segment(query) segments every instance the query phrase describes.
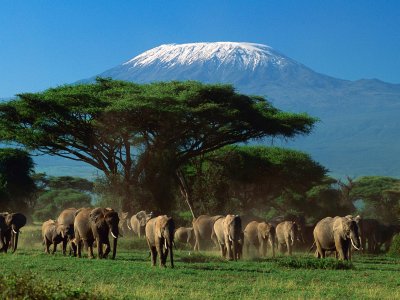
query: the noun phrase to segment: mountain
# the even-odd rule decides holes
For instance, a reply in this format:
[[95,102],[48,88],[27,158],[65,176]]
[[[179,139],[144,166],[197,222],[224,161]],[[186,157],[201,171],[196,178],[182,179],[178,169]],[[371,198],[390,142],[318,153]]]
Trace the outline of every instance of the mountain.
[[[249,43],[219,42],[213,43],[169,44],[151,49],[105,72],[78,82],[92,82],[98,76],[143,83],[158,81],[183,80],[196,80],[208,83],[232,83],[239,92],[264,96],[278,108],[286,111],[306,112],[321,119],[310,136],[298,137],[292,141],[273,140],[274,145],[296,148],[310,153],[313,158],[328,168],[333,176],[339,177],[348,176],[378,175],[400,177],[400,84],[389,84],[376,79],[364,79],[353,81],[338,79],[319,73],[265,45]],[[60,158],[44,156],[35,158],[37,172],[46,172],[51,175],[72,175],[90,178],[100,173],[86,165]]]
[[[208,83],[232,83],[239,92],[264,96],[279,109],[296,112],[306,112],[321,119],[313,133],[306,137],[299,137],[292,141],[274,141],[275,144],[292,147],[309,152],[314,158],[330,169],[334,176],[346,176],[379,175],[400,177],[400,141],[398,133],[400,129],[400,84],[389,84],[376,79],[364,79],[353,81],[338,79],[319,73],[265,45],[249,43],[218,42],[212,43],[170,44],[157,47],[140,54],[120,65],[97,75],[98,76],[143,83],[157,81],[184,80],[197,80]],[[93,81],[94,77],[85,81]]]

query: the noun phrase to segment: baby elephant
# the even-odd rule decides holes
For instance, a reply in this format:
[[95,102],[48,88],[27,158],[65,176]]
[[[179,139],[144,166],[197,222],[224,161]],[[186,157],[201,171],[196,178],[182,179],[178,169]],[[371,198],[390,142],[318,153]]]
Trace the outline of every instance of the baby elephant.
[[63,242],[64,238],[63,230],[63,226],[51,219],[48,219],[50,220],[44,222],[42,226],[42,231],[43,243],[45,246],[45,253],[49,254],[50,253],[49,249],[51,244],[53,244],[53,249],[52,254],[54,254],[56,250],[57,244]]
[[178,242],[191,245],[193,248],[194,246],[196,241],[195,238],[194,231],[192,227],[180,227],[175,231],[174,238],[175,242]]

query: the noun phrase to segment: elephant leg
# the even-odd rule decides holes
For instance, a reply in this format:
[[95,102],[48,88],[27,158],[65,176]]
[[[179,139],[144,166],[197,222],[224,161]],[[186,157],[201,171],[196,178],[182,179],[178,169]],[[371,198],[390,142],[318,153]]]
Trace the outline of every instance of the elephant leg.
[[267,246],[264,240],[262,240],[259,246],[259,255],[262,257],[266,257],[267,251],[266,246]]
[[77,254],[80,259],[82,256],[82,241],[78,240],[80,241],[77,241]]
[[[90,243],[86,242],[88,250],[88,258],[94,258],[93,247],[93,242]],[[98,247],[100,246],[98,245],[97,245]]]
[[232,244],[229,242],[227,242],[226,245],[227,254],[227,258],[230,260],[233,260],[234,259],[234,255],[232,249]]
[[275,247],[273,238],[270,238],[269,240],[272,252],[272,257],[275,257]]
[[162,248],[164,243],[162,241],[158,241],[157,243],[156,241],[156,247],[157,253],[159,257],[160,262],[160,266],[163,267],[165,266],[165,263],[163,261],[163,257],[164,257],[163,253],[163,249]]
[[156,266],[157,255],[157,251],[155,247],[151,247],[151,258],[152,266]]
[[56,242],[53,242],[53,249],[52,254],[54,254],[56,252],[57,244]]
[[111,249],[109,239],[107,242],[106,240],[105,246],[106,244],[106,248],[105,251],[103,255],[103,258],[107,258],[109,253],[110,253]]
[[290,238],[286,239],[286,245],[288,253],[286,254],[291,255],[292,255],[292,245],[290,240],[288,239]]
[[163,266],[166,266],[166,262],[168,255],[169,251],[168,247],[163,254]]
[[45,252],[46,254],[50,254],[50,250],[49,249],[51,244],[50,241],[49,242],[46,238],[45,240]]
[[347,252],[347,248],[345,249],[344,250],[345,246],[343,243],[340,239],[335,237],[335,247],[339,257],[339,259],[343,260],[347,260],[347,253],[344,252]]
[[64,238],[62,241],[62,252],[65,257],[66,254],[67,242],[67,238]]
[[97,240],[97,249],[98,259],[102,259],[103,257],[103,244],[104,243],[100,242],[101,241],[97,239],[96,242]]
[[323,250],[321,244],[317,241],[315,241],[316,246],[317,250],[316,249],[316,254],[318,258],[325,258],[325,250]]
[[278,243],[278,250],[282,255],[284,253],[283,248],[281,243]]

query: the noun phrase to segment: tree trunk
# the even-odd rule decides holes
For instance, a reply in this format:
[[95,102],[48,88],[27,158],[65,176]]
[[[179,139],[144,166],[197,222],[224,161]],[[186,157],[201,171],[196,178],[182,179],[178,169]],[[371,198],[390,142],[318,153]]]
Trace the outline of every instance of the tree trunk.
[[177,177],[179,182],[180,191],[185,201],[189,208],[193,218],[194,220],[195,216],[192,203],[191,202],[189,191],[186,180],[183,173],[179,168],[176,172]]

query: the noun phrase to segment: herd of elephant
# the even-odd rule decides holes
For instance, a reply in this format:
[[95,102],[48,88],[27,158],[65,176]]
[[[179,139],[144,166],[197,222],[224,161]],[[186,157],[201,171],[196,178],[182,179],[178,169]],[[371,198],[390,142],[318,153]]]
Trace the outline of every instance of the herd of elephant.
[[[166,266],[166,262],[169,256],[171,266],[174,267],[173,250],[176,242],[188,244],[196,251],[202,251],[215,244],[220,250],[222,257],[231,260],[241,259],[244,251],[248,254],[253,247],[260,255],[266,257],[268,247],[274,257],[276,248],[282,253],[292,254],[293,248],[296,244],[306,244],[307,228],[299,222],[284,220],[277,222],[267,222],[258,218],[248,218],[237,215],[218,215],[214,216],[202,215],[192,220],[192,227],[180,227],[176,229],[174,220],[166,215],[157,215],[141,211],[128,218],[128,213],[119,213],[110,208],[69,208],[62,211],[56,220],[46,220],[42,226],[42,236],[46,254],[50,252],[50,246],[53,245],[52,254],[56,251],[57,245],[62,243],[62,251],[65,256],[69,245],[69,255],[82,257],[82,249],[86,250],[89,258],[94,258],[93,247],[97,244],[97,258],[107,258],[112,249],[112,258],[116,258],[117,242],[122,233],[132,232],[134,236],[145,237],[150,250],[152,266],[156,265],[158,255],[160,266]],[[357,250],[366,249],[373,252],[400,230],[398,226],[386,226],[374,219],[363,219],[349,215],[344,217],[326,217],[312,226],[312,244],[310,251],[315,247],[315,257],[324,258],[328,252],[334,252],[337,258],[347,260],[351,258],[352,247]],[[20,213],[0,213],[0,252],[6,252],[11,245],[13,253],[17,248],[19,231],[26,223],[26,217]],[[111,250],[110,235],[114,243]]]

